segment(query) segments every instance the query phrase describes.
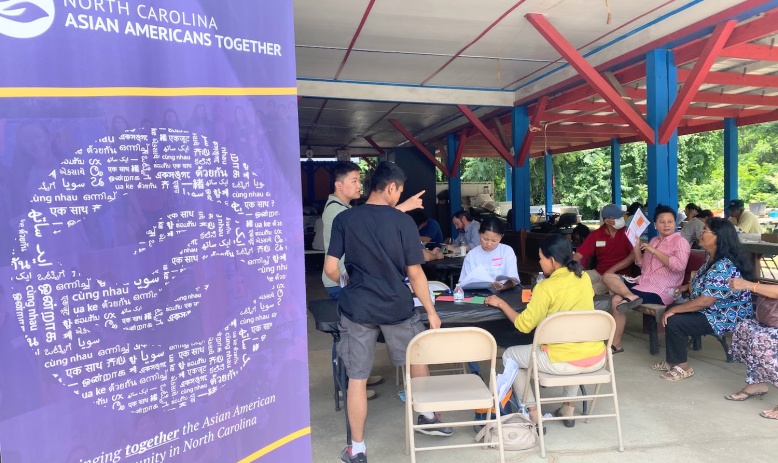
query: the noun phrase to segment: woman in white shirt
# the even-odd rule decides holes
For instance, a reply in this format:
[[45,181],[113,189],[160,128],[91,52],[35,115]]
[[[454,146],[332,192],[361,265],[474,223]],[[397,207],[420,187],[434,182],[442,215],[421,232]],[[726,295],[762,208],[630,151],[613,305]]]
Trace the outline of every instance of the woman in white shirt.
[[[486,217],[481,223],[479,231],[480,245],[468,252],[464,261],[460,277],[460,282],[470,273],[480,266],[484,268],[494,281],[489,285],[493,289],[499,291],[507,290],[515,286],[519,281],[517,261],[513,248],[500,243],[505,231],[505,224],[495,217]],[[501,282],[496,280],[500,276],[508,276],[507,280]]]

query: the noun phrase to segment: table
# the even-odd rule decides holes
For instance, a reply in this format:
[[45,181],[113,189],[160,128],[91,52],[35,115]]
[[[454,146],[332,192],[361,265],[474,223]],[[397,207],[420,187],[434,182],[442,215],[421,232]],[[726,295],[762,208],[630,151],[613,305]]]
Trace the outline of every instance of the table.
[[455,277],[457,280],[462,269],[465,257],[461,256],[456,257],[445,257],[441,259],[426,262],[422,265],[430,279],[446,282],[452,290],[455,286]]
[[742,250],[750,255],[754,271],[755,279],[761,279],[761,260],[763,256],[773,256],[778,255],[778,244],[762,241],[742,241],[741,246]]

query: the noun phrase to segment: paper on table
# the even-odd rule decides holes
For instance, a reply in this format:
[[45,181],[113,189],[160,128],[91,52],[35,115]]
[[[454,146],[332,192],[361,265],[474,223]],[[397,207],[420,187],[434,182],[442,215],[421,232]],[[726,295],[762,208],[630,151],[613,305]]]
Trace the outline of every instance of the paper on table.
[[638,209],[635,214],[626,232],[627,237],[630,242],[633,246],[638,242],[639,238],[643,233],[649,225],[649,221],[642,212],[641,209]]
[[[436,301],[445,302],[454,302],[454,297],[451,295],[441,295],[436,298]],[[463,302],[469,302],[472,298],[473,297],[466,297]]]
[[488,289],[493,281],[498,281],[502,283],[510,279],[508,276],[502,275],[493,278],[484,267],[480,265],[459,281],[459,285],[463,290],[482,289]]
[[485,297],[481,296],[474,296],[465,301],[466,302],[474,304],[484,304]]

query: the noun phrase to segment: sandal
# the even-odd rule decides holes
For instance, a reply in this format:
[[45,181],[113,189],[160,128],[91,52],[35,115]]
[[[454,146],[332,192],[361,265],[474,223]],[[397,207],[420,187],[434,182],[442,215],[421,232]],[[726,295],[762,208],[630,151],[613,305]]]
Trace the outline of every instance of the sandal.
[[[777,406],[773,408],[773,409],[760,412],[760,416],[764,418],[769,419],[778,420],[778,406]],[[774,414],[774,416],[770,416],[770,414]]]
[[622,313],[626,313],[634,309],[643,304],[643,299],[640,297],[635,298],[637,299],[631,300],[626,298],[622,298],[622,300],[616,307],[617,310]]
[[[743,389],[735,393],[723,396],[726,400],[735,401],[744,401],[750,399],[751,397],[758,396],[761,401],[762,396],[766,395],[768,391],[764,391],[753,393],[747,393],[744,387]],[[745,396],[743,397],[735,397],[737,396]]]
[[624,348],[622,347],[617,347],[613,345],[611,345],[611,348],[612,354],[615,354],[624,352]]
[[694,375],[694,371],[691,367],[687,370],[685,370],[677,365],[673,367],[668,371],[660,376],[663,379],[670,381],[678,381],[689,378]]
[[671,367],[669,365],[666,361],[667,360],[662,360],[662,361],[655,364],[652,367],[653,370],[662,371],[669,371]]

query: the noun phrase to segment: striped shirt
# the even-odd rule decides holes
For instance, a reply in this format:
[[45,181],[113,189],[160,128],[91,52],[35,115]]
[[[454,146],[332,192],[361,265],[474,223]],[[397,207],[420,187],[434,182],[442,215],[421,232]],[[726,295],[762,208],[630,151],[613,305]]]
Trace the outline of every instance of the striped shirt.
[[650,252],[645,252],[641,261],[636,263],[641,269],[641,274],[637,279],[637,284],[633,289],[656,294],[661,298],[664,304],[672,303],[673,299],[669,292],[682,284],[686,267],[690,253],[690,245],[680,233],[674,233],[661,240],[656,236],[648,243],[657,250],[669,256],[669,266],[665,266],[660,259]]

